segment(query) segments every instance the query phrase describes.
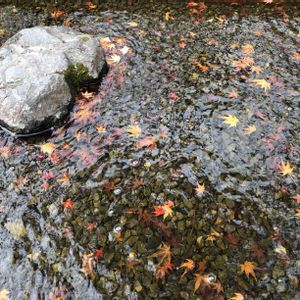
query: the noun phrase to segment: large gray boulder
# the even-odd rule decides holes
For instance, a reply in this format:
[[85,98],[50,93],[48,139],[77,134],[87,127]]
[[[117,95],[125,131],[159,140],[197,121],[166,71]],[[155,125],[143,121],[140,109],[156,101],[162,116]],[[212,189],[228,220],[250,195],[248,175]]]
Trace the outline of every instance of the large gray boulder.
[[84,34],[64,26],[53,26],[49,27],[35,27],[22,30],[8,40],[0,49],[0,124],[17,133],[30,133],[38,130],[43,126],[51,124],[65,115],[72,100],[72,87],[66,77],[66,73],[74,75],[78,69],[84,70],[89,79],[96,79],[104,66],[105,62],[102,50],[97,39],[90,35]]

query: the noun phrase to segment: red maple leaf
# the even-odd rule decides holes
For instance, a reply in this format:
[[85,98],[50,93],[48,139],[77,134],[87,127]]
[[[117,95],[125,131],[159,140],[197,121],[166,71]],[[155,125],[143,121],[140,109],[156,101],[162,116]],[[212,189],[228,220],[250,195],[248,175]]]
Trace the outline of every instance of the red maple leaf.
[[154,206],[154,210],[153,214],[156,216],[159,216],[164,215],[164,210],[163,206],[159,205],[158,206]]
[[95,249],[94,256],[97,258],[101,258],[99,257],[103,256],[103,250],[101,249],[97,249],[96,251]]
[[73,202],[71,198],[68,199],[63,202],[63,205],[66,210],[67,209],[72,209],[73,207]]

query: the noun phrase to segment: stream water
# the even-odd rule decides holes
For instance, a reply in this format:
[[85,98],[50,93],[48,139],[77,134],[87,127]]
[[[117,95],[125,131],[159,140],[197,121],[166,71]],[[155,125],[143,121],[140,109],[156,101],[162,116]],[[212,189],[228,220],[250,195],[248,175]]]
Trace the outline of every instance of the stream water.
[[[169,1],[136,1],[130,7],[121,2],[102,1],[96,8],[85,9],[62,7],[69,14],[60,19],[51,18],[48,7],[0,7],[0,43],[23,27],[64,23],[79,30],[99,36],[110,70],[97,91],[82,87],[82,91],[94,92],[92,99],[79,93],[68,119],[50,134],[36,138],[20,139],[0,131],[0,291],[8,292],[12,299],[229,299],[239,292],[247,299],[299,299],[300,259],[300,242],[299,179],[300,19],[299,6],[249,5],[207,5],[194,12],[185,2]],[[163,243],[170,247],[172,265],[165,276],[158,276],[159,257],[152,256]],[[240,265],[249,262],[255,263],[255,276],[245,276]],[[168,206],[174,213],[164,217],[154,215],[155,209]],[[188,259],[192,259],[196,267],[182,276],[185,267],[179,267]],[[199,289],[195,288],[195,273],[203,277]],[[293,170],[285,174],[282,167],[289,164]]]

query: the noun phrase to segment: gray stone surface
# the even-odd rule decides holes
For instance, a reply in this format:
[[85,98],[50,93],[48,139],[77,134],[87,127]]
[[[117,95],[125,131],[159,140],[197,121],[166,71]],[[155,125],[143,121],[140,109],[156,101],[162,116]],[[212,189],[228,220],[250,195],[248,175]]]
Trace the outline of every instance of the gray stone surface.
[[75,65],[80,63],[87,67],[89,74],[93,79],[97,78],[105,62],[102,50],[97,39],[92,36],[84,34],[67,27],[61,26],[53,26],[49,27],[35,27],[22,30],[8,40],[0,49],[0,124],[18,133],[28,133],[39,129],[42,125],[54,122],[59,119],[66,113],[71,100],[71,94],[70,89],[64,77],[64,71],[71,65]]

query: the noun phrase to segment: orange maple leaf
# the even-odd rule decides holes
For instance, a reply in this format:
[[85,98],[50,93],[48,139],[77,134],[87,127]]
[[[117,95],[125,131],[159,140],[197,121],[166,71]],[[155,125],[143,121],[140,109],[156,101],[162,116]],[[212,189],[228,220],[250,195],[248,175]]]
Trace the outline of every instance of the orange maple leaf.
[[300,194],[297,194],[297,195],[293,197],[296,201],[298,205],[299,203],[300,205]]
[[188,259],[183,263],[181,264],[179,268],[185,268],[184,273],[180,276],[182,277],[189,271],[194,269],[195,265],[194,261],[192,259]]
[[255,263],[248,261],[246,261],[242,264],[240,264],[241,272],[245,273],[248,278],[249,278],[250,275],[256,279],[255,271],[256,267]]
[[156,147],[157,138],[155,137],[147,136],[143,138],[135,143],[136,148],[150,147],[148,148],[152,149]]
[[155,257],[159,259],[159,261],[158,265],[162,264],[165,260],[167,261],[171,261],[171,257],[172,255],[171,251],[171,247],[164,243],[162,243],[158,248],[156,252],[149,256],[151,259],[151,257]]

